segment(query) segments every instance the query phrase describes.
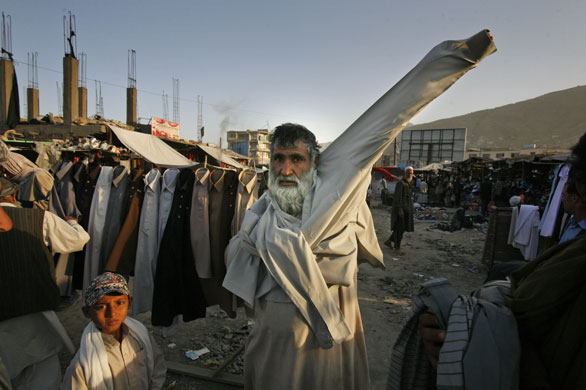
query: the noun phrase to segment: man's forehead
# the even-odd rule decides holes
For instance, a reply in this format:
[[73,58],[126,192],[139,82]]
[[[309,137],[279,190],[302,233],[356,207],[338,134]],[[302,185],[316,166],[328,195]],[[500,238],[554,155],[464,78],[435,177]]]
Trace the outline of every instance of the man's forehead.
[[290,147],[279,147],[275,146],[273,153],[274,154],[280,153],[281,154],[288,154],[301,153],[310,154],[308,153],[307,144],[303,141],[298,141],[294,146]]

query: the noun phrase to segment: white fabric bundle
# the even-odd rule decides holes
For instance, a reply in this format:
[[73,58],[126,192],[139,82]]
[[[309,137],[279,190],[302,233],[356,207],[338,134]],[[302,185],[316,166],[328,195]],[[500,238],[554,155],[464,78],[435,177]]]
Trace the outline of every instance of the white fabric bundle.
[[[113,390],[112,374],[109,365],[106,351],[102,337],[100,332],[92,321],[86,327],[82,335],[80,346],[80,361],[89,390]],[[137,338],[145,347],[147,359],[147,369],[149,377],[149,383],[154,367],[154,358],[152,344],[147,330],[142,323],[127,316],[124,322],[128,327],[131,334]]]

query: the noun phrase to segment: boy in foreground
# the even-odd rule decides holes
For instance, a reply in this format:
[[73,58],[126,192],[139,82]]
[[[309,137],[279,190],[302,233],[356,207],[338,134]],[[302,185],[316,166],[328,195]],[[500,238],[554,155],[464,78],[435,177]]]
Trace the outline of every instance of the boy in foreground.
[[80,348],[67,368],[61,389],[106,389],[110,390],[131,389],[162,389],[166,376],[166,369],[164,357],[156,342],[142,323],[127,316],[131,301],[130,292],[123,276],[113,273],[105,272],[94,279],[87,288],[84,301],[85,305],[82,309],[84,315],[92,321],[85,328],[81,338]]

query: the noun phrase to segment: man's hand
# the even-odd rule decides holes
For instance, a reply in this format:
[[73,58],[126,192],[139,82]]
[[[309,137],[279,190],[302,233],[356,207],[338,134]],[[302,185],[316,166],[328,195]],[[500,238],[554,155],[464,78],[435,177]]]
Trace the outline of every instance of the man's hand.
[[78,222],[78,219],[72,216],[65,216],[65,220],[68,221],[73,221]]
[[400,218],[403,218],[404,216],[404,210],[401,208],[398,209],[398,214]]
[[425,312],[419,316],[419,322],[421,330],[421,337],[429,359],[433,367],[437,368],[440,350],[445,340],[446,335],[446,331],[441,329],[435,315],[429,312]]

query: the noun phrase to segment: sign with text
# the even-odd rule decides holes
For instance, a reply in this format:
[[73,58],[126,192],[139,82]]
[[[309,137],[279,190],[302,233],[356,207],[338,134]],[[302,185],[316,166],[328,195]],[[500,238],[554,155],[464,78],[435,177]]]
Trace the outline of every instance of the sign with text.
[[173,139],[179,139],[179,124],[174,122],[168,121],[167,120],[155,117],[151,117],[151,134],[159,137]]

